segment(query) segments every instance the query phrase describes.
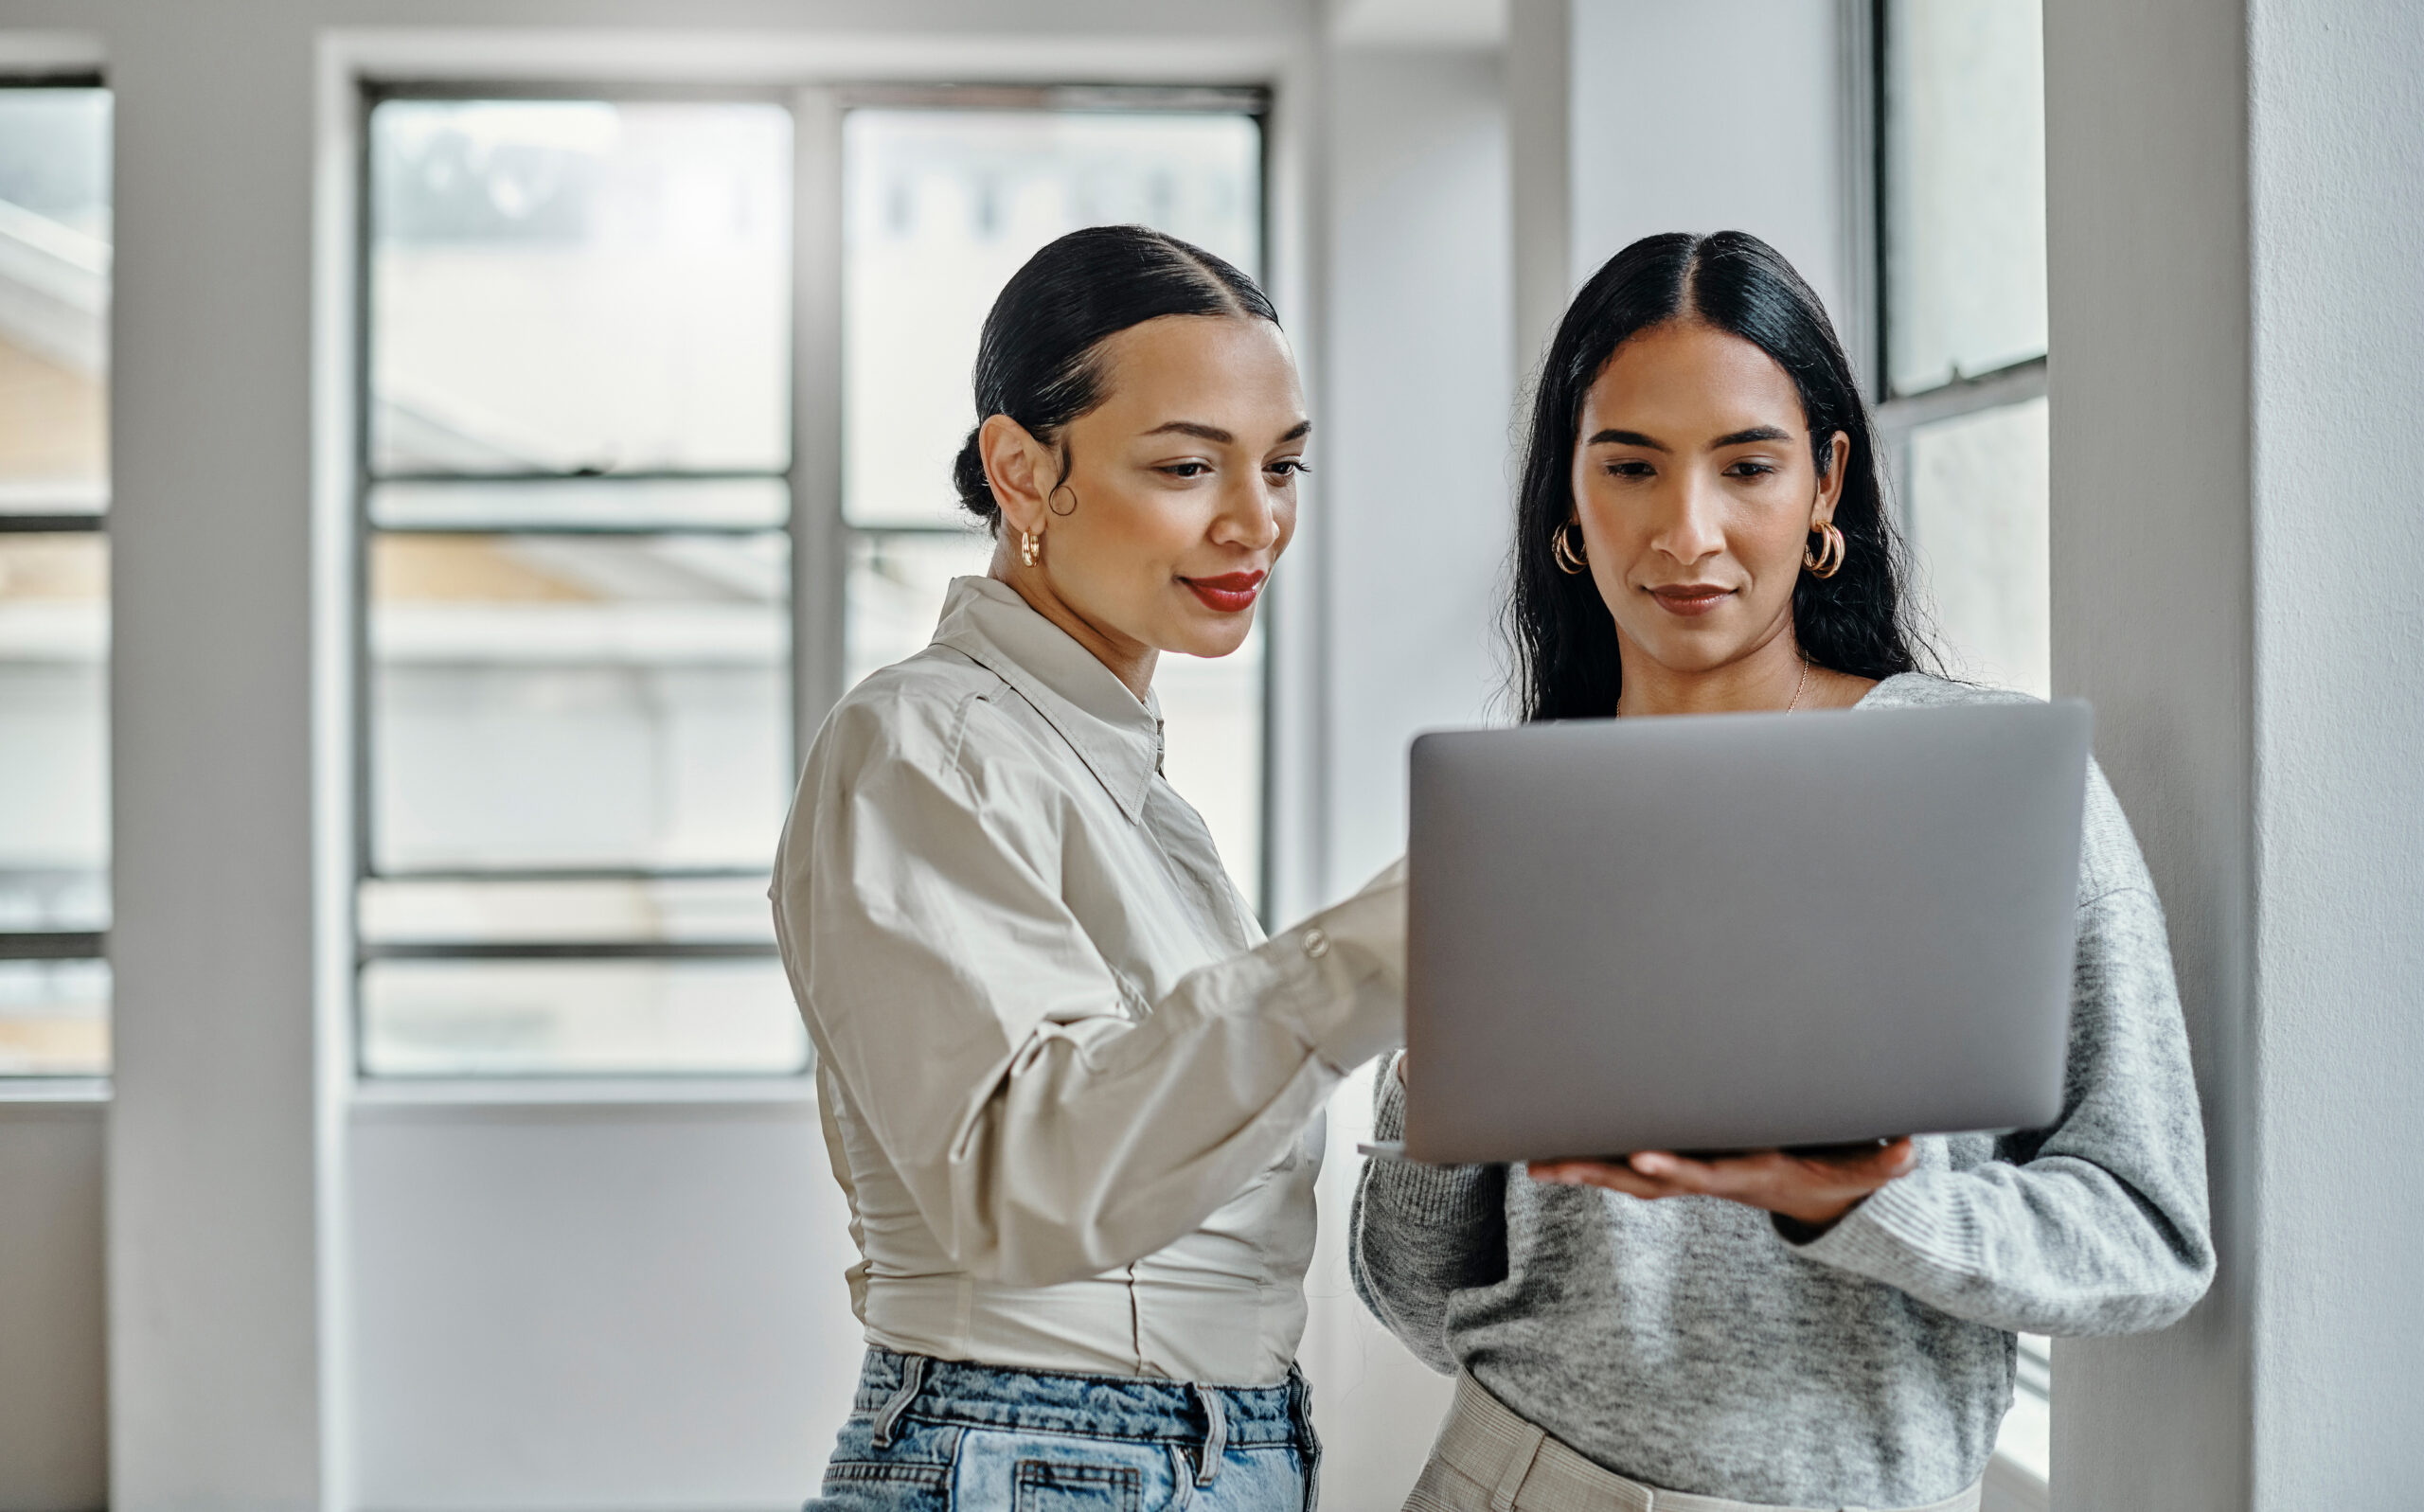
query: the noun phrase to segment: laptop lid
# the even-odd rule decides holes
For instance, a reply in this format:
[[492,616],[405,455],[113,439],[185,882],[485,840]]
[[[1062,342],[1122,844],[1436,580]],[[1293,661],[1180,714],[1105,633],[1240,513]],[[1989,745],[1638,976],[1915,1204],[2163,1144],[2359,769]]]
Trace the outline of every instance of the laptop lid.
[[1811,713],[1585,720],[1418,736],[1411,753],[1407,1155],[1442,1164],[1845,1142],[1905,1133],[2041,1127],[2058,1118],[2061,1102],[2090,712],[2070,701]]

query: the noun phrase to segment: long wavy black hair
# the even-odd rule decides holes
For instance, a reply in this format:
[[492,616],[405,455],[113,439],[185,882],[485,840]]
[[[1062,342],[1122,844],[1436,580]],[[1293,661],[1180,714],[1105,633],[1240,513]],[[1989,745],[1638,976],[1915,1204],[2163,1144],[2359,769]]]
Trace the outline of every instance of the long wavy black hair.
[[1507,613],[1523,717],[1532,720],[1613,716],[1622,685],[1615,624],[1591,575],[1560,572],[1552,555],[1555,537],[1576,512],[1570,473],[1585,394],[1620,346],[1640,331],[1681,318],[1695,318],[1758,346],[1791,376],[1801,400],[1820,477],[1827,474],[1835,432],[1850,439],[1834,522],[1846,541],[1843,566],[1828,579],[1802,572],[1793,593],[1793,625],[1800,646],[1815,665],[1876,680],[1920,668],[1923,651],[1902,595],[1908,566],[1883,494],[1869,412],[1846,356],[1819,299],[1784,258],[1757,237],[1738,230],[1700,237],[1673,232],[1644,238],[1612,257],[1577,294],[1555,333],[1536,391],[1517,504],[1513,589]]

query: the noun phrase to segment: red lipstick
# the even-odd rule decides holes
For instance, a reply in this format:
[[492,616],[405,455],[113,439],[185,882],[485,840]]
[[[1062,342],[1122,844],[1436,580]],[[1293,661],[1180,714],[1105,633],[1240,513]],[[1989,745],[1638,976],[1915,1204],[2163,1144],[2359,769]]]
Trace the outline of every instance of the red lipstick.
[[1712,610],[1731,595],[1732,590],[1711,583],[1690,583],[1657,586],[1648,590],[1663,608],[1682,617],[1696,617]]
[[1208,607],[1219,613],[1230,614],[1242,612],[1252,607],[1267,576],[1267,571],[1234,572],[1215,577],[1179,578]]

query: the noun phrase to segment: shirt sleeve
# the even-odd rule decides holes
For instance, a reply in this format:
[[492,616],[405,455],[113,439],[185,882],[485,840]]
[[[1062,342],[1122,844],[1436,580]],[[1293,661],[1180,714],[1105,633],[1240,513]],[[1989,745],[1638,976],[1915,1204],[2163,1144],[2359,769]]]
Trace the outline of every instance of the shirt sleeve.
[[972,1273],[1019,1285],[1044,1285],[1098,1273],[1152,1253],[1190,1231],[1283,1153],[1346,1073],[1401,1039],[1404,910],[1401,871],[1254,950],[1194,970],[1154,1003],[1111,967],[1061,897],[1055,827],[1037,816],[1048,794],[1007,792],[967,765],[882,750],[812,773],[776,867],[776,933],[819,1047],[946,1254]]
[[1809,1258],[1898,1288],[1946,1313],[2005,1329],[2072,1336],[2125,1333],[2162,1327],[2180,1318],[2203,1294],[2214,1273],[2201,1115],[2161,909],[2124,818],[2100,773],[2092,773],[2063,1112],[2054,1128],[2001,1139],[1996,1159],[1964,1171],[1949,1168],[1941,1140],[1921,1141],[1922,1168],[1886,1185],[1799,1252]]
[[[1455,1291],[1496,1284],[1506,1276],[1508,1264],[1505,1200],[1507,1167],[1501,1165],[1435,1166],[1409,1161],[1375,1157],[1366,1161],[1359,1180],[1350,1220],[1349,1265],[1356,1292],[1379,1321],[1428,1367],[1445,1375],[1460,1368],[1449,1336],[1449,1301]],[[1393,1058],[1375,1076],[1375,1139],[1397,1140],[1403,1134],[1405,1094]]]

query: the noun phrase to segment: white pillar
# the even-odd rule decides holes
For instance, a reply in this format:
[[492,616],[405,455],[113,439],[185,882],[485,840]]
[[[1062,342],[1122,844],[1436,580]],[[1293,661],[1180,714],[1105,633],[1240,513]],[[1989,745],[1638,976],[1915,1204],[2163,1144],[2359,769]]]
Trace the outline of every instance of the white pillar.
[[330,1502],[322,1183],[330,1129],[314,987],[312,432],[314,63],[309,28],[173,6],[140,8],[111,29],[117,169],[113,454],[116,1080],[108,1155],[111,1502],[116,1508],[310,1509]]
[[2424,543],[2411,481],[2424,466],[2424,298],[2415,270],[2413,227],[2424,220],[2424,123],[2412,84],[2424,63],[2424,12],[2386,0],[2316,10],[2282,2],[2046,0],[2056,686],[2096,702],[2099,749],[2143,841],[2167,909],[2206,1108],[2222,1274],[2191,1319],[2160,1336],[2058,1345],[2053,1456],[2056,1505],[2079,1508],[2406,1507],[2424,1485],[2424,1438],[2413,1431],[2424,1314],[2414,1256],[2424,1224],[2413,1183],[2424,1157],[2413,1090],[2424,1067],[2417,905],[2424,893],[2424,805],[2414,777],[2424,737],[2415,627],[2424,616]]
[[1508,25],[1502,61],[1509,166],[1509,210],[1512,223],[1513,369],[1519,388],[1527,392],[1573,288],[1572,240],[1573,117],[1570,96],[1573,72],[1573,0],[1509,0]]

